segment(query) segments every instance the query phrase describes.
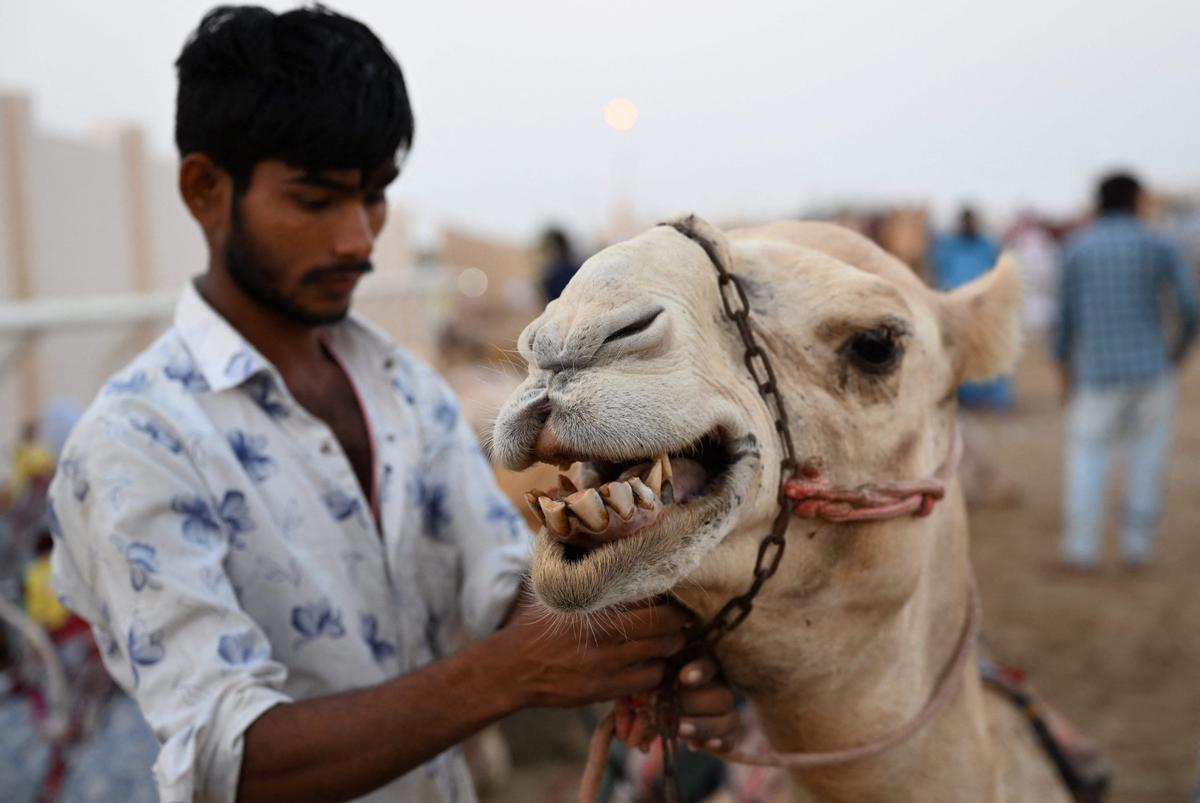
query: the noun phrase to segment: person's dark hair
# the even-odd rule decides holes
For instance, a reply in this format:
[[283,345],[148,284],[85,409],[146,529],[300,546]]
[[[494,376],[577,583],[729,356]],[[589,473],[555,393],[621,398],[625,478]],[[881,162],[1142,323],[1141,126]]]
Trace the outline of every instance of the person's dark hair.
[[373,169],[412,144],[413,118],[401,69],[379,39],[364,24],[317,5],[278,14],[256,6],[220,6],[210,11],[191,34],[175,64],[179,79],[174,137],[181,156],[201,152],[231,174],[239,191],[245,190],[255,163],[273,158],[308,170]]
[[974,236],[978,234],[978,216],[974,208],[969,205],[963,205],[960,209],[958,218],[959,222],[959,233],[964,236]]
[[1139,181],[1131,174],[1122,172],[1111,174],[1102,179],[1099,185],[1097,195],[1097,202],[1099,210],[1103,213],[1110,212],[1135,212],[1142,189]]
[[556,260],[572,261],[574,257],[574,250],[568,236],[564,230],[556,226],[551,226],[544,231],[542,237],[542,246],[552,251]]

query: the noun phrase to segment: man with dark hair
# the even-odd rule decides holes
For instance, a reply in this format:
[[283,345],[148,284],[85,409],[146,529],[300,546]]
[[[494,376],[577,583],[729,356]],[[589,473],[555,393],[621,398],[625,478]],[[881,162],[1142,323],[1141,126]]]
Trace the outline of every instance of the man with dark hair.
[[[1061,282],[1058,325],[1052,349],[1060,365],[1064,398],[1069,400],[1068,435],[1061,567],[1069,571],[1090,571],[1097,568],[1111,454],[1122,446],[1126,472],[1120,546],[1127,566],[1144,567],[1152,558],[1154,537],[1160,513],[1163,477],[1172,439],[1176,392],[1174,378],[1197,333],[1197,295],[1188,266],[1176,246],[1145,227],[1138,218],[1142,186],[1131,174],[1112,174],[1098,184],[1098,218],[1066,245]],[[1165,325],[1164,301],[1174,314],[1175,328]]]
[[[366,26],[317,6],[280,14],[254,7],[220,7],[206,15],[180,54],[177,117],[180,193],[209,245],[209,270],[184,289],[172,329],[106,385],[68,442],[51,494],[55,581],[63,600],[92,624],[110,673],[136,699],[162,746],[154,770],[162,800],[272,800],[466,801],[474,798],[457,742],[512,711],[530,705],[570,706],[652,691],[662,680],[665,660],[683,646],[686,614],[664,603],[611,614],[608,633],[584,635],[546,622],[526,602],[513,605],[527,562],[524,524],[497,488],[490,469],[445,383],[349,309],[386,215],[386,192],[413,137],[413,121],[400,68]],[[685,717],[681,734],[718,743],[737,728],[730,691],[712,683],[715,667],[707,660],[683,669]],[[454,652],[461,633],[474,640]]]

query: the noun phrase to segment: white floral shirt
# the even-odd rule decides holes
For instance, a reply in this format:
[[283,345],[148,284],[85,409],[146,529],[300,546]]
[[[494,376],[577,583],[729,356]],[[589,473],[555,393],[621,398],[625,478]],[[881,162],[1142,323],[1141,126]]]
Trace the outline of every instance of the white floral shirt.
[[[460,636],[479,637],[498,627],[528,562],[528,530],[496,485],[492,472],[449,389],[435,374],[354,315],[329,330],[327,345],[352,379],[369,426],[373,451],[373,491],[368,499],[331,429],[295,402],[275,369],[188,285],[177,308],[174,327],[107,384],[69,439],[51,491],[54,584],[63,601],[92,624],[109,672],[136,700],[162,745],[153,771],[163,801],[234,801],[245,729],[275,704],[382,683],[444,656]],[[474,795],[461,753],[454,748],[363,799],[371,801],[473,801]]]

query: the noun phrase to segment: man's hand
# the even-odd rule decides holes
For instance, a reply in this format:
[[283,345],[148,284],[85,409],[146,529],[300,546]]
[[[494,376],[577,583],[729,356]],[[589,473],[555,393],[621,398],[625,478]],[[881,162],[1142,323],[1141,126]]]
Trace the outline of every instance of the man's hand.
[[[740,728],[740,716],[735,706],[733,691],[719,679],[719,667],[711,657],[702,657],[685,665],[679,673],[680,721],[678,736],[686,740],[693,749],[724,751],[733,747]],[[631,746],[646,752],[658,735],[655,695],[643,695],[617,701],[614,710],[616,736]]]
[[687,740],[691,746],[716,751],[729,750],[734,745],[740,726],[740,719],[732,690],[719,677],[718,666],[715,660],[706,656],[691,662],[684,666],[680,673],[680,693],[681,715],[679,736]]
[[505,627],[489,639],[497,649],[505,650],[517,706],[544,706],[569,707],[652,692],[662,681],[666,659],[685,645],[683,629],[691,615],[673,604],[657,604],[604,614],[585,621],[557,618],[527,602],[519,603]]

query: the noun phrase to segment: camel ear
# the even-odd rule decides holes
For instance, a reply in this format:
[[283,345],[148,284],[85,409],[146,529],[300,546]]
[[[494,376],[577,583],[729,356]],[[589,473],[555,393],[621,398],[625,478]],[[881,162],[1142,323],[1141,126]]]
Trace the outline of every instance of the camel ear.
[[942,296],[941,300],[943,329],[946,341],[953,355],[958,381],[979,381],[1004,373],[1012,368],[1020,351],[1020,315],[1021,283],[1019,270],[1014,258],[1007,253],[1002,255],[994,268],[978,278]]
[[672,227],[701,246],[713,261],[728,270],[732,270],[733,265],[731,248],[725,235],[717,228],[702,218],[694,214],[680,214],[662,222],[659,225]]

